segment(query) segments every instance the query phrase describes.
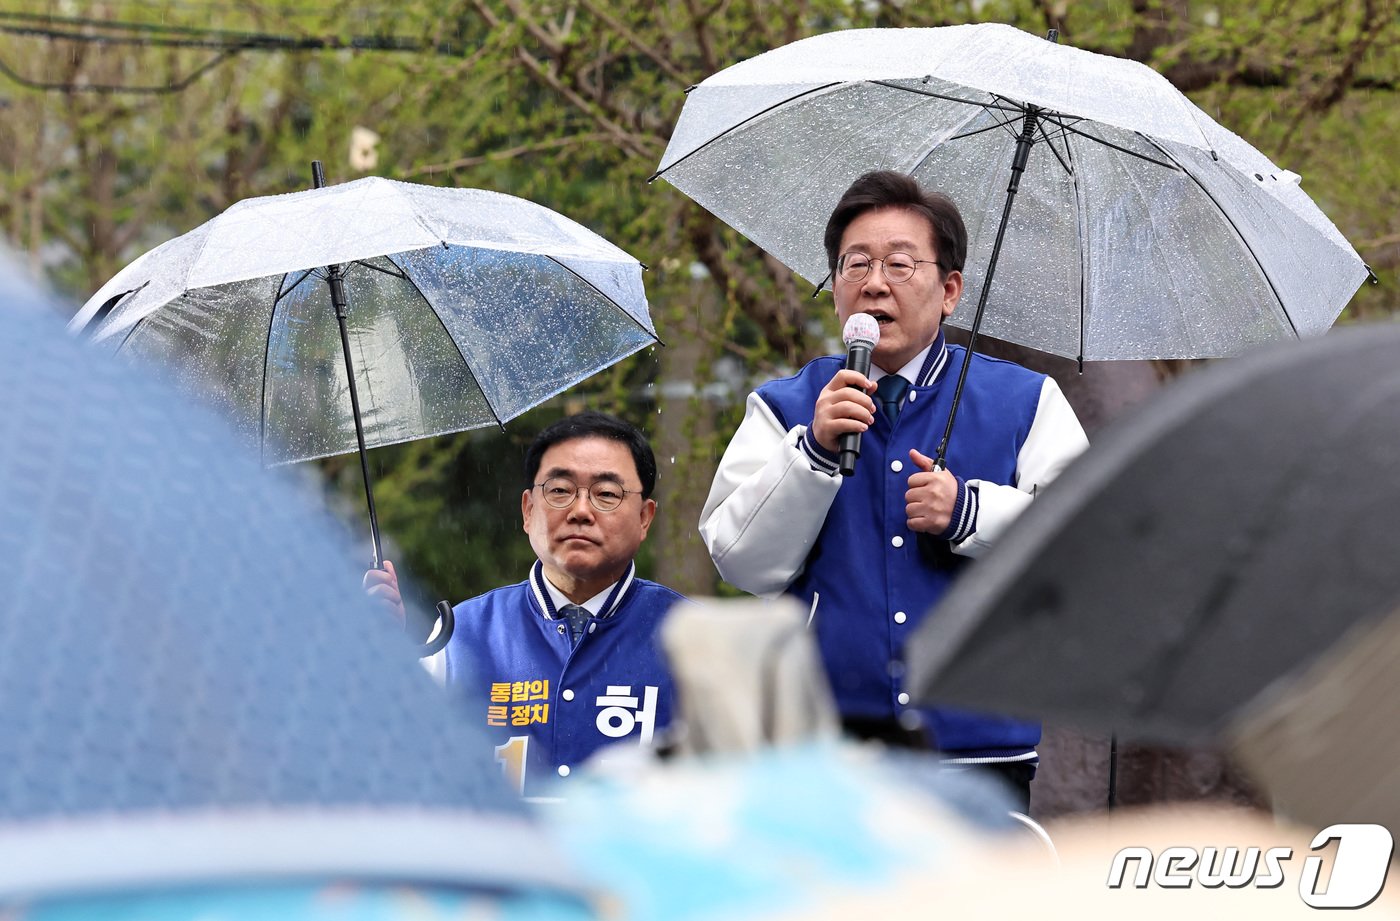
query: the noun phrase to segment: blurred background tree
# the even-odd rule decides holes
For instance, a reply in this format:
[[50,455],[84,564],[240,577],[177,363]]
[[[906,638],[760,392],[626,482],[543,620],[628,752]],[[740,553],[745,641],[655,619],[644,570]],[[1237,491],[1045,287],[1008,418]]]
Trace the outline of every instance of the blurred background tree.
[[[723,591],[694,529],[715,465],[751,387],[838,346],[830,296],[816,297],[794,275],[663,182],[648,185],[689,87],[719,69],[778,45],[831,29],[1000,21],[1038,32],[1057,27],[1063,43],[1144,61],[1159,70],[1221,122],[1293,172],[1382,279],[1357,294],[1341,323],[1400,311],[1395,272],[1400,264],[1400,107],[1395,104],[1400,61],[1400,0],[1249,0],[1229,4],[1172,0],[956,0],[918,4],[893,0],[681,0],[663,5],[601,0],[212,0],[117,0],[15,4],[0,2],[0,224],[10,242],[80,302],[137,254],[208,219],[240,198],[308,188],[310,159],[323,159],[332,183],[371,174],[425,183],[487,188],[529,198],[579,220],[644,261],[653,316],[666,347],[641,353],[508,426],[377,450],[372,456],[385,538],[422,599],[459,599],[522,577],[532,556],[519,530],[520,460],[532,435],[559,415],[586,406],[623,414],[649,432],[660,460],[660,516],[640,563],[643,573],[691,594]],[[1175,366],[1110,367],[1077,376],[1063,364],[1021,352],[1016,356],[1059,377],[1092,430],[1143,397]],[[325,477],[349,514],[360,514],[358,466],[344,457],[323,462]]]

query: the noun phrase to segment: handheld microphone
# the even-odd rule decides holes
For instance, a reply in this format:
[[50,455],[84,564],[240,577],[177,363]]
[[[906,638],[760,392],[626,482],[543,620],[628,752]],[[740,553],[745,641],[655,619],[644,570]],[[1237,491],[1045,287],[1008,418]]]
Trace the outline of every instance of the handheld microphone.
[[[878,321],[869,314],[857,313],[848,318],[843,331],[843,340],[847,346],[848,352],[845,368],[854,370],[865,376],[869,376],[872,352],[878,343],[880,336]],[[861,432],[852,432],[841,435],[839,439],[839,471],[844,476],[850,476],[854,474],[856,458],[860,455]]]

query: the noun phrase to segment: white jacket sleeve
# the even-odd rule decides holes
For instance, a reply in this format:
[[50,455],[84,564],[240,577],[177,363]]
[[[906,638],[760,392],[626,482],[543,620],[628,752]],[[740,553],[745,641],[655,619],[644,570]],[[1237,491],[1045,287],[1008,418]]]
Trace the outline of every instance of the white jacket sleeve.
[[749,394],[745,416],[723,455],[700,519],[699,531],[721,576],[736,587],[756,595],[780,592],[799,575],[841,484],[841,478],[813,468],[806,453],[798,446],[807,428],[799,425],[785,431],[769,407],[756,393]]
[[1075,414],[1055,381],[1047,376],[1043,385],[1034,421],[1017,458],[1015,486],[990,483],[975,479],[967,480],[968,489],[976,487],[978,504],[976,530],[962,541],[952,546],[954,553],[970,557],[980,556],[990,549],[1016,518],[1029,504],[1039,489],[1053,480],[1073,460],[1088,447],[1088,440]]

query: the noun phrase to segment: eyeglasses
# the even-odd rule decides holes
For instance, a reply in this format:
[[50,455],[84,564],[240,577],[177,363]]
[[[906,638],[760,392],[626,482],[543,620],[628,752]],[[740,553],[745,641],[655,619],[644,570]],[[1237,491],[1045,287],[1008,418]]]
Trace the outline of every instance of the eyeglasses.
[[628,494],[640,494],[641,490],[627,490],[612,480],[599,480],[588,486],[581,486],[566,477],[554,477],[533,485],[541,489],[544,500],[551,507],[561,509],[567,508],[574,504],[580,491],[586,491],[592,506],[598,511],[609,512],[618,508]]
[[866,254],[853,252],[842,255],[837,262],[837,271],[841,278],[848,282],[861,282],[869,275],[873,262],[880,262],[886,279],[892,284],[902,284],[908,282],[913,276],[919,264],[942,265],[935,260],[920,260],[904,253],[892,253],[881,259],[873,259]]

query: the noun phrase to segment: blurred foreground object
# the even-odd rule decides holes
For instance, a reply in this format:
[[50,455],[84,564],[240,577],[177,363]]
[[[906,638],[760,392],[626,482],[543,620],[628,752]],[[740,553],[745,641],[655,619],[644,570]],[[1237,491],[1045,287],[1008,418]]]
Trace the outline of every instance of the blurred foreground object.
[[[653,763],[646,771],[583,779],[557,809],[555,828],[590,879],[614,893],[626,905],[621,918],[709,921],[767,917],[797,910],[813,910],[841,894],[857,903],[907,876],[927,876],[988,835],[1031,842],[1025,828],[1008,815],[1008,799],[995,781],[972,774],[941,771],[930,756],[846,744],[816,743],[763,749],[744,756],[715,755]],[[1054,862],[1043,846],[1031,845],[1041,861]],[[846,918],[875,917],[859,911]]]
[[[73,908],[74,916],[120,917],[120,907],[180,886],[194,894],[218,887],[322,885],[338,881],[442,887],[463,892],[537,893],[577,912],[572,876],[502,781],[482,738],[449,711],[403,639],[360,591],[346,536],[279,474],[263,470],[217,419],[64,335],[59,320],[40,311],[0,309],[0,387],[8,398],[0,417],[0,550],[9,572],[0,621],[0,906],[36,906],[37,917],[63,917],[60,901],[111,898],[108,908]],[[0,273],[3,303],[40,297]],[[199,915],[198,905],[158,916],[131,909],[133,918]]]
[[[672,611],[663,630],[663,643],[675,677],[681,710],[679,743],[670,759],[608,759],[571,789],[568,800],[555,808],[558,829],[588,877],[621,898],[620,918],[677,921],[725,921],[818,906],[830,896],[874,893],[904,875],[931,872],[977,841],[992,837],[1031,840],[1027,827],[1009,814],[1010,800],[999,784],[983,776],[943,770],[934,755],[838,741],[839,724],[814,641],[799,605],[789,599],[704,599]],[[1044,845],[1036,847],[1042,860],[1054,860]]]
[[775,745],[834,740],[840,734],[840,723],[819,655],[796,601],[783,596],[770,602],[753,599],[704,599],[672,611],[662,630],[662,642],[676,683],[681,712],[677,754],[740,754]]
[[1040,497],[996,550],[969,571],[909,644],[911,685],[922,700],[982,707],[1058,720],[1130,738],[1185,744],[1242,740],[1236,751],[1293,820],[1306,823],[1369,822],[1400,828],[1400,734],[1383,715],[1400,708],[1400,688],[1389,673],[1400,667],[1391,616],[1400,601],[1400,567],[1395,564],[1394,531],[1400,504],[1400,324],[1343,328],[1318,341],[1267,350],[1190,374],[1129,420],[1105,430],[1092,448]]
[[[950,855],[942,868],[918,875],[904,874],[883,887],[855,896],[835,896],[814,907],[771,913],[767,921],[846,921],[853,918],[924,919],[937,916],[1057,919],[1072,921],[1133,919],[1137,921],[1179,921],[1184,918],[1230,921],[1327,918],[1303,896],[1325,903],[1325,891],[1338,883],[1338,846],[1310,848],[1316,829],[1272,821],[1264,814],[1228,808],[1195,806],[1146,808],[1053,823],[1049,827],[1059,854],[1059,864],[1047,864],[1038,848],[1012,842],[977,842]],[[1400,918],[1400,895],[1389,886],[1351,918]],[[1200,880],[1220,871],[1226,856],[1234,861],[1233,883],[1206,885]],[[1321,861],[1320,896],[1313,892],[1306,867],[1309,860]],[[1122,874],[1115,873],[1115,859],[1125,848],[1140,856],[1124,861]],[[1173,848],[1177,859],[1163,867]],[[1201,858],[1212,861],[1202,874]],[[1249,850],[1255,849],[1251,873]],[[1265,857],[1272,848],[1274,865]],[[1281,879],[1271,880],[1275,866]],[[1198,855],[1188,864],[1187,853]],[[1122,885],[1109,885],[1121,876]]]

